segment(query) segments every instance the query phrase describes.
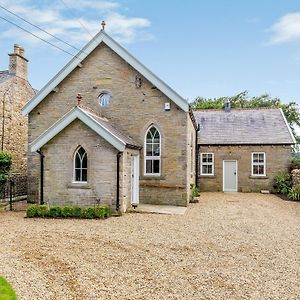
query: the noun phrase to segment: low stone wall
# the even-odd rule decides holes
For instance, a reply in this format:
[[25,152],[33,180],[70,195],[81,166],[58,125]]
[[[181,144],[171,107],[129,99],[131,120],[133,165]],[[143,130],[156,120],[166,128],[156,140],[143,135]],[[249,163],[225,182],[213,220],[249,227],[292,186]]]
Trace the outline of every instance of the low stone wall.
[[300,184],[300,169],[294,169],[293,171],[292,169],[291,175],[292,173],[292,178],[293,186],[299,186]]

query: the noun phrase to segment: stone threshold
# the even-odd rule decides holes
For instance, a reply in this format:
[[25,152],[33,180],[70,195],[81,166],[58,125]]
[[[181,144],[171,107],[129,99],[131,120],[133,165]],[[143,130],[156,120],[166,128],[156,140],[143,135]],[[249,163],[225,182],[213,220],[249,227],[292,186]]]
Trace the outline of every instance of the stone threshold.
[[129,210],[128,208],[128,212],[145,213],[161,214],[176,215],[184,215],[187,209],[187,207],[178,206],[160,205],[143,204],[139,204],[138,207],[134,208],[132,206]]

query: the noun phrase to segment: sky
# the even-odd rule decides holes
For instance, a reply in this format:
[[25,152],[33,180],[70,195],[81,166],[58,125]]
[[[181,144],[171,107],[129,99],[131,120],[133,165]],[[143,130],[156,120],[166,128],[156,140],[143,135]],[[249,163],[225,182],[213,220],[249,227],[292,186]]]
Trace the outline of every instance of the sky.
[[[250,97],[267,93],[274,97],[279,97],[284,102],[295,101],[300,104],[300,0],[294,0],[110,0],[13,0],[0,0],[0,5],[45,30],[76,48],[81,48],[101,29],[100,22],[106,20],[106,31],[152,71],[186,99],[192,101],[198,96],[210,98],[233,95],[248,89]],[[29,69],[29,80],[34,88],[40,89],[71,59],[70,55],[45,43],[3,20],[1,16],[75,55],[77,50],[49,36],[12,15],[0,7],[0,71],[8,68],[8,53],[12,52],[13,44],[17,43],[24,47],[26,55],[30,62]]]

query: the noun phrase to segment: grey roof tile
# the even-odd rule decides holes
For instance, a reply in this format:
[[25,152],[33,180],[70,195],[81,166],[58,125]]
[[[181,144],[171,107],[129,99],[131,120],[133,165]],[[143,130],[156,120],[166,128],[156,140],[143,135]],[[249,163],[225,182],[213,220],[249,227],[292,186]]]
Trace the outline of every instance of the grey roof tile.
[[280,109],[232,109],[229,113],[222,110],[196,110],[193,112],[196,120],[200,127],[200,131],[198,135],[198,143],[207,145],[244,144],[294,144],[294,141]]
[[126,146],[131,147],[137,148],[139,149],[143,147],[139,144],[140,143],[135,142],[132,138],[124,134],[113,126],[110,123],[107,119],[100,116],[95,112],[94,112],[88,108],[81,105],[80,104],[80,109],[85,113],[91,118],[92,118],[108,131],[126,144]]
[[6,81],[14,76],[15,75],[8,72],[10,71],[6,70],[3,70],[5,71],[0,71],[0,84]]

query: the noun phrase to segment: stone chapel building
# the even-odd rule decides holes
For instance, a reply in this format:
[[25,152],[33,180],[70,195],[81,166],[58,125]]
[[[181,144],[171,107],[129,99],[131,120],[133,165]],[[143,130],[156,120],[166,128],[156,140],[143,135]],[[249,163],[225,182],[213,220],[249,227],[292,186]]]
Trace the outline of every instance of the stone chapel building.
[[241,111],[231,110],[228,106],[226,111],[192,111],[187,101],[179,95],[102,30],[81,51],[23,107],[23,113],[29,118],[28,201],[62,205],[83,205],[108,204],[124,211],[132,205],[136,206],[140,203],[188,206],[191,190],[191,184],[197,184],[202,190],[226,192],[272,190],[273,177],[279,172],[288,170],[291,154],[291,146],[296,142],[281,109]]
[[25,103],[34,96],[35,92],[28,81],[28,61],[25,56],[24,49],[15,43],[13,53],[9,54],[9,65],[8,70],[0,71],[0,149],[11,153],[13,157],[12,166],[12,170],[13,174],[27,175],[27,151],[28,147],[27,122],[27,117],[22,115],[21,110]]

